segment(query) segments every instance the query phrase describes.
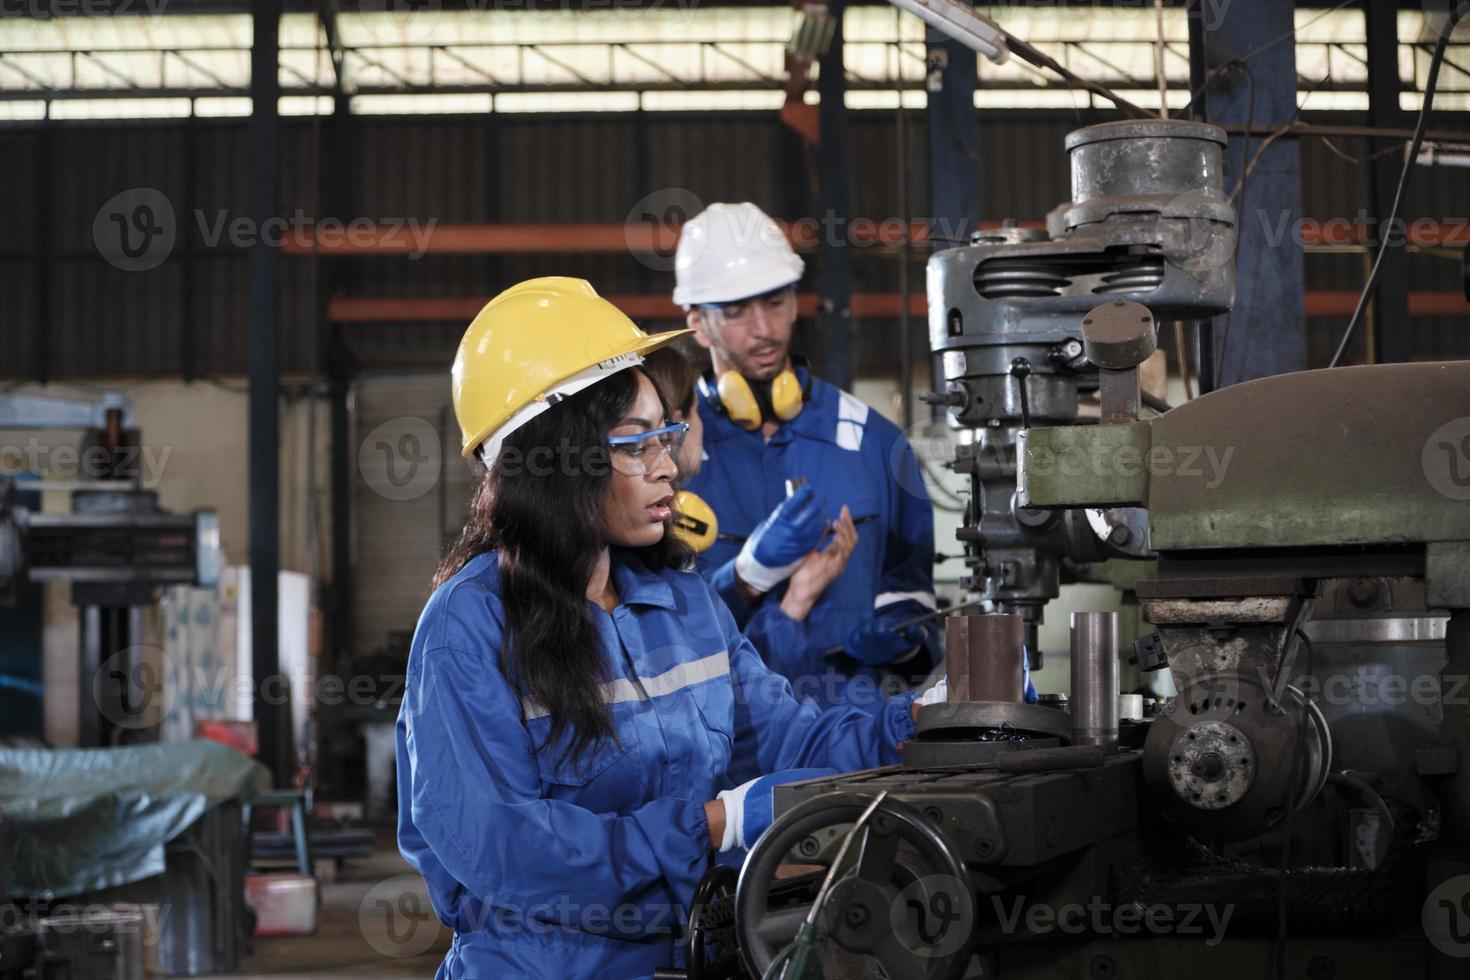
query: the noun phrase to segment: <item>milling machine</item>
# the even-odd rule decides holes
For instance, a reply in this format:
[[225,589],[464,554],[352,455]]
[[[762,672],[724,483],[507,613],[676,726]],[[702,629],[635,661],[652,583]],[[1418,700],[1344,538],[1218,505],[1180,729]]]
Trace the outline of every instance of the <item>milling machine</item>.
[[[947,385],[936,397],[974,437],[954,463],[973,483],[964,539],[972,594],[992,600],[994,612],[946,619],[949,702],[925,706],[902,765],[778,787],[777,820],[751,851],[736,883],[711,874],[691,913],[689,977],[1091,978],[1461,976],[1470,945],[1470,362],[1399,364],[1304,372],[1233,385],[1148,417],[1137,369],[1156,346],[1159,321],[1209,317],[1233,304],[1234,216],[1220,189],[1224,133],[1205,124],[1158,120],[1089,126],[1068,136],[1074,200],[1053,212],[1052,234],[1006,229],[929,260],[930,333]],[[1152,632],[1132,652],[1142,670],[1169,670],[1179,693],[1152,718],[1119,720],[1119,633],[1115,613],[1073,613],[1070,709],[1022,702],[1016,667],[1065,574],[1114,556],[1148,562],[1134,592]],[[1096,390],[1098,417],[1083,418],[1078,403]]]
[[[69,582],[72,601],[79,609],[78,676],[91,681],[78,685],[78,746],[108,746],[152,737],[159,700],[148,694],[161,680],[144,657],[141,612],[157,601],[160,588],[179,584],[216,585],[221,564],[219,518],[212,508],[181,514],[162,509],[157,491],[145,488],[142,435],[132,425],[132,408],[124,398],[110,393],[94,401],[49,396],[0,394],[0,431],[79,431],[83,439],[71,458],[82,463],[71,479],[31,472],[16,474],[0,469],[0,605],[15,604],[28,584]],[[26,504],[25,497],[49,490],[70,494],[70,513],[49,512]]]

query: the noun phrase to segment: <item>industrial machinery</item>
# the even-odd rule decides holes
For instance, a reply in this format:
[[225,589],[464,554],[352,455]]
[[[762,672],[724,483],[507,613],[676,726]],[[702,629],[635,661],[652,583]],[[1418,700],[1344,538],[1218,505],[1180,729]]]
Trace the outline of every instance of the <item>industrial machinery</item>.
[[[902,765],[778,787],[775,823],[753,848],[735,886],[703,893],[690,925],[700,948],[726,951],[714,966],[693,962],[689,976],[876,978],[1144,978],[1463,976],[1470,940],[1470,362],[1396,364],[1304,372],[1234,385],[1150,415],[1142,403],[1137,366],[1155,349],[1160,321],[1209,317],[1233,304],[1234,217],[1219,188],[1223,132],[1194,122],[1152,121],[1096,125],[1069,135],[1074,199],[1053,213],[1051,234],[1008,229],[930,259],[930,330],[947,386],[936,398],[973,437],[954,464],[972,477],[973,499],[963,530],[972,594],[991,599],[993,612],[946,619],[949,702],[924,706]],[[1140,562],[1135,595],[1151,632],[1131,652],[1143,671],[1168,669],[1179,692],[1151,717],[1119,719],[1119,630],[1114,613],[1073,613],[1069,707],[1022,703],[1014,669],[1065,574],[1114,556]],[[1098,416],[1083,418],[1078,402],[1096,390]]]
[[1182,321],[1226,312],[1234,300],[1235,216],[1221,189],[1223,130],[1188,121],[1144,120],[1098,124],[1070,134],[1065,141],[1071,164],[1073,201],[1052,211],[1049,231],[1011,227],[976,235],[971,246],[936,252],[928,266],[930,343],[941,361],[946,389],[936,400],[949,407],[955,424],[974,431],[974,441],[960,446],[954,469],[971,477],[971,503],[962,534],[970,574],[963,584],[1026,618],[1028,650],[1037,654],[1036,629],[1046,603],[1057,596],[1063,560],[1092,561],[1114,556],[1137,557],[1148,553],[1137,513],[1126,509],[1062,512],[1021,506],[1015,495],[1017,434],[1029,426],[1076,422],[1081,394],[1098,386],[1098,367],[1084,353],[1083,320],[1104,299],[1146,301],[1151,316]]
[[[138,688],[155,666],[141,663],[139,609],[156,601],[159,587],[177,584],[215,585],[220,570],[219,518],[212,509],[177,515],[160,509],[157,492],[143,487],[142,449],[138,431],[131,427],[131,407],[113,394],[94,402],[45,396],[0,395],[0,430],[74,430],[82,433],[81,445],[68,457],[76,462],[74,479],[58,479],[32,473],[22,478],[0,471],[0,602],[15,601],[22,583],[67,582],[80,613],[80,677],[93,680],[80,686],[79,746],[88,747],[114,744],[144,735],[144,726],[119,725],[117,720],[133,718],[148,700]],[[21,504],[20,495],[50,490],[70,492],[71,513],[51,513]]]

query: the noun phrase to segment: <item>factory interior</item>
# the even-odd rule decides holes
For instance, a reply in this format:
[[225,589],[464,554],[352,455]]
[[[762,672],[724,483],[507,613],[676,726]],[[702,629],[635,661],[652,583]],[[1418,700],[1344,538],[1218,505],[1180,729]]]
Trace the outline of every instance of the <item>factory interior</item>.
[[738,980],[1450,980],[1470,969],[1470,1],[1446,0],[3,0],[0,10],[0,619],[0,980],[141,980],[170,977]]

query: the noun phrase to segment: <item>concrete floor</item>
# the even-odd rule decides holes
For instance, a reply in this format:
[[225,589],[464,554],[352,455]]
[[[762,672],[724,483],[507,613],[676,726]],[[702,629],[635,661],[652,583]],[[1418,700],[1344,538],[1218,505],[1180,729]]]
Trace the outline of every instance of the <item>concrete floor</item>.
[[300,937],[253,938],[251,951],[234,974],[282,980],[332,980],[349,977],[379,980],[422,980],[433,977],[452,936],[434,917],[421,878],[399,857],[391,830],[381,832],[372,858],[348,861],[334,880],[323,882],[315,935]]

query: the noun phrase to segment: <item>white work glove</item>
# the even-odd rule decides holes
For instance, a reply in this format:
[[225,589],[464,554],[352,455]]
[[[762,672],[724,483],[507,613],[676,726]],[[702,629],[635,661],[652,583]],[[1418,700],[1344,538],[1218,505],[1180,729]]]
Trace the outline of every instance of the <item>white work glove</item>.
[[724,804],[725,818],[724,834],[718,850],[723,853],[735,847],[746,848],[768,829],[773,819],[773,791],[776,786],[798,781],[836,775],[838,771],[830,768],[801,768],[772,773],[749,781],[733,789],[722,791],[716,797]]
[[920,705],[928,705],[945,702],[947,698],[947,677],[941,677],[939,681],[921,694],[918,700]]

